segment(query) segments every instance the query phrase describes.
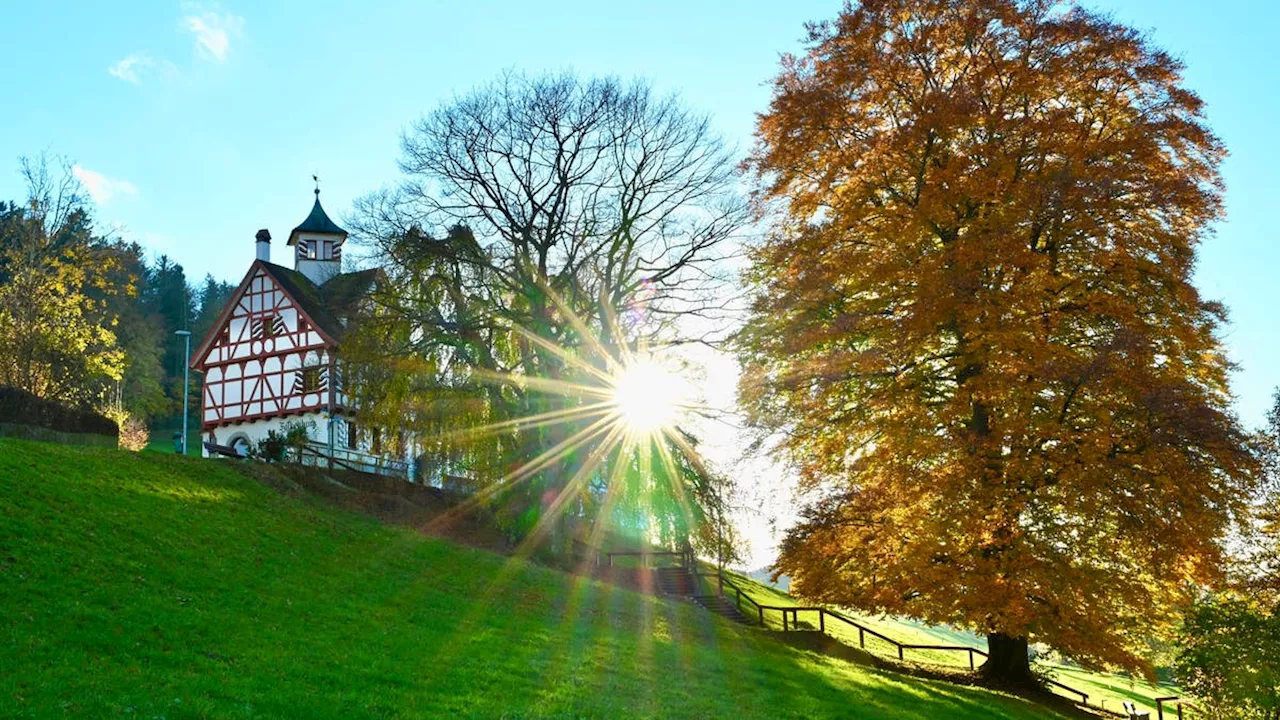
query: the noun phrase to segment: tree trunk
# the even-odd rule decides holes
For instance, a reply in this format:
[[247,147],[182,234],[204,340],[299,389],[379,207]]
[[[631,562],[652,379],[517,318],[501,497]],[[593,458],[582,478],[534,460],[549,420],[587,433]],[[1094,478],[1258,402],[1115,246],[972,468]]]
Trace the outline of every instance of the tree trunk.
[[989,633],[987,637],[989,657],[981,668],[982,675],[993,684],[1009,687],[1030,688],[1039,688],[1039,683],[1031,670],[1028,651],[1028,641],[1026,637],[1013,637],[1000,633]]

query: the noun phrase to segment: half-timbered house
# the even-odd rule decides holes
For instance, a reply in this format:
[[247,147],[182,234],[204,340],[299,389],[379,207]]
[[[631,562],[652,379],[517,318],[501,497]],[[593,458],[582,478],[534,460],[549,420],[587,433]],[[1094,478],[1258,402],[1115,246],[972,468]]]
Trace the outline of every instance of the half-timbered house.
[[232,452],[246,455],[273,431],[280,433],[291,423],[308,428],[308,442],[303,461],[330,463],[388,474],[409,474],[409,464],[404,442],[389,442],[377,428],[362,427],[357,421],[355,404],[343,388],[340,345],[354,317],[379,278],[377,269],[342,273],[342,248],[348,233],[331,220],[320,205],[318,188],[313,208],[305,220],[290,233],[287,243],[293,256],[293,269],[270,262],[271,235],[265,228],[256,234],[256,257],[219,318],[192,356],[191,366],[203,374],[201,413],[204,455]]

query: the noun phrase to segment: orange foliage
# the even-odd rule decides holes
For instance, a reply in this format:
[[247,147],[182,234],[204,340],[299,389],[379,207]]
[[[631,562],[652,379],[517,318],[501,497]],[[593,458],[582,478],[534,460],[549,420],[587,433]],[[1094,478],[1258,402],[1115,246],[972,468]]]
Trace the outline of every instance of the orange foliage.
[[816,498],[785,541],[777,568],[798,592],[818,600],[964,626],[994,635],[1045,642],[1086,663],[1142,668],[1135,642],[1166,623],[1193,584],[1216,581],[1222,558],[1221,536],[1258,474],[1246,436],[1229,410],[1228,362],[1215,335],[1226,310],[1202,299],[1191,282],[1196,246],[1223,211],[1218,167],[1225,150],[1204,124],[1200,98],[1181,86],[1180,65],[1132,30],[1096,14],[1043,0],[866,0],[829,23],[811,26],[810,53],[785,59],[749,165],[760,183],[756,202],[773,225],[746,275],[755,292],[751,318],[741,336],[742,396],[755,427],[774,435]]

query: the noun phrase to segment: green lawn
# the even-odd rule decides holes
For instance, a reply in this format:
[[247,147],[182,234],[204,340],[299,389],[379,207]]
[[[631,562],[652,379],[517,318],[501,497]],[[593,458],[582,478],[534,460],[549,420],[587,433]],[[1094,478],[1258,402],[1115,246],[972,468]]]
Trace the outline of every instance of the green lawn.
[[[1079,668],[1055,664],[1046,664],[1055,680],[1089,694],[1089,703],[1110,710],[1120,711],[1122,701],[1131,701],[1155,714],[1154,698],[1179,695],[1177,686],[1163,684],[1157,685],[1123,675],[1093,672]],[[925,624],[908,619],[874,616],[848,611],[841,612],[875,631],[904,644],[964,645],[986,649],[986,639],[967,631]],[[745,576],[735,574],[734,581],[747,595],[760,604],[775,606],[805,605],[783,591]],[[909,661],[968,667],[968,654],[959,652],[907,650],[904,658]],[[839,622],[827,622],[827,633],[855,647],[859,644],[858,630]],[[866,651],[895,660],[898,652],[892,645],[866,635]],[[766,611],[766,625],[780,629],[782,624],[781,613]],[[800,623],[816,624],[816,618],[800,612]],[[1076,700],[1079,696],[1054,687],[1057,694]],[[743,608],[751,609],[744,601]]]
[[[146,450],[170,454],[175,454],[173,437],[175,432],[181,434],[181,427],[172,428],[152,428]],[[199,424],[189,425],[187,438],[188,444],[188,455],[198,458],[201,454],[201,446],[202,438]]]
[[317,717],[1028,718],[1058,717],[1017,698],[879,671],[792,648],[763,633],[721,621],[687,603],[659,600],[384,525],[310,499],[279,494],[214,461],[0,439],[0,717]]

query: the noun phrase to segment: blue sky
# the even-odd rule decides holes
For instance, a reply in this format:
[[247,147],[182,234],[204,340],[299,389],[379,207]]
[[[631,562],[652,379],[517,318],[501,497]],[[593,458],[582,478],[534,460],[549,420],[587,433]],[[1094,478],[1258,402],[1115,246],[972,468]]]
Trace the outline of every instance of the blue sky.
[[[838,0],[771,2],[414,2],[342,4],[315,1],[237,2],[22,3],[6,7],[0,25],[0,66],[6,68],[0,124],[0,198],[21,196],[16,157],[48,150],[73,160],[95,193],[99,217],[157,253],[167,253],[185,266],[189,276],[238,280],[252,257],[254,231],[267,226],[280,241],[309,211],[312,171],[320,174],[326,207],[339,218],[357,196],[396,179],[397,138],[401,129],[442,101],[511,68],[644,77],[712,115],[720,131],[743,150],[749,145],[754,113],[764,108],[779,52],[799,50],[804,21],[832,16],[840,9]],[[1259,423],[1273,388],[1280,384],[1280,341],[1275,313],[1280,306],[1280,248],[1270,213],[1280,206],[1280,146],[1272,136],[1280,121],[1280,51],[1273,36],[1280,10],[1265,0],[1095,0],[1084,3],[1149,32],[1155,42],[1187,62],[1187,83],[1207,100],[1210,122],[1233,153],[1225,165],[1229,217],[1203,249],[1198,281],[1207,296],[1227,302],[1234,320],[1225,337],[1241,370],[1235,379],[1241,414],[1249,424]]]

